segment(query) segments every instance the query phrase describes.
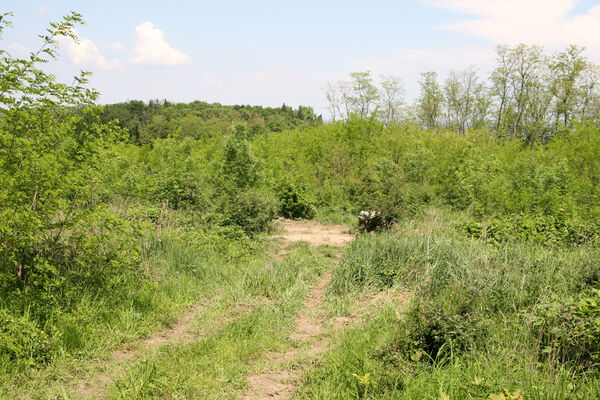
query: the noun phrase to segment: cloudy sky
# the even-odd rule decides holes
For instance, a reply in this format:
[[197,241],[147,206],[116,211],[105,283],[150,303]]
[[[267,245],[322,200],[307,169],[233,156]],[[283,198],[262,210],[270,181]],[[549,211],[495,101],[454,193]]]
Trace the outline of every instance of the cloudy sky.
[[434,70],[445,76],[448,70],[478,66],[482,76],[486,76],[494,63],[494,49],[497,44],[541,44],[550,54],[569,44],[583,45],[590,60],[600,64],[600,0],[328,0],[280,1],[270,0],[170,1],[106,0],[102,1],[74,0],[37,1],[27,0],[3,0],[4,9],[14,11],[13,27],[5,32],[0,47],[19,57],[40,45],[37,37],[51,21],[56,21],[71,10],[81,13],[87,24],[77,28],[81,41],[77,45],[69,40],[60,40],[61,59],[47,67],[64,82],[82,69],[93,72],[92,85],[102,92],[101,102],[108,103],[136,99],[166,98],[172,101],[201,100],[226,104],[311,105],[320,113],[326,110],[322,89],[327,83],[342,80],[352,71],[370,70],[375,74],[395,75],[402,78],[410,98],[418,93],[419,72]]

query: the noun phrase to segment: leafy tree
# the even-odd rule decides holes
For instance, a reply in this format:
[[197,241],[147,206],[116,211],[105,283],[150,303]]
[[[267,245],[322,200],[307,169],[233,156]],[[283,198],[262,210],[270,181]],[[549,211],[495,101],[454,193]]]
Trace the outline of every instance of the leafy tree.
[[[107,138],[116,137],[116,131],[110,126],[101,124],[98,117],[98,108],[93,106],[98,94],[86,87],[88,73],[82,72],[73,85],[58,83],[53,76],[40,69],[40,65],[56,58],[57,37],[65,36],[78,41],[74,26],[83,22],[81,16],[73,11],[57,23],[51,23],[47,33],[41,36],[41,47],[24,59],[12,57],[6,50],[0,50],[0,188],[0,253],[4,255],[0,261],[0,270],[4,275],[4,286],[13,281],[18,288],[39,284],[40,276],[56,273],[56,266],[50,264],[44,258],[52,252],[62,236],[78,218],[95,204],[95,185],[101,165],[101,154]],[[8,17],[12,14],[3,14],[0,19],[0,34],[10,23]]]
[[550,69],[552,73],[552,81],[550,89],[552,94],[555,98],[554,113],[555,124],[561,123],[568,127],[576,111],[576,105],[581,93],[579,85],[579,79],[582,73],[587,68],[587,60],[582,55],[583,47],[571,45],[565,51],[555,54],[550,61]]
[[325,89],[325,93],[333,119],[340,118],[346,120],[350,119],[351,115],[355,115],[360,119],[365,119],[369,117],[373,111],[380,96],[369,71],[363,72],[353,72],[349,74],[349,80],[333,84],[329,83]]
[[350,73],[350,82],[352,90],[350,100],[352,107],[352,112],[358,115],[362,120],[370,116],[372,109],[375,105],[379,97],[379,94],[377,89],[373,83],[373,79],[369,71],[364,72],[354,72]]
[[419,96],[417,100],[417,115],[420,120],[426,129],[433,129],[437,127],[440,121],[444,99],[444,95],[440,86],[437,80],[438,76],[436,72],[430,71],[430,72],[421,73],[422,78],[419,82],[421,88]]
[[400,78],[392,76],[382,76],[380,84],[381,88],[379,92],[379,109],[380,117],[388,127],[399,121],[401,109],[404,104],[404,99],[405,91],[402,86]]
[[242,189],[255,186],[259,180],[260,165],[251,153],[247,139],[247,132],[245,124],[237,123],[232,126],[231,133],[224,145],[224,152],[221,169],[221,179],[231,183],[237,188]]
[[511,139],[515,139],[519,133],[523,131],[522,126],[527,114],[527,106],[532,103],[532,88],[536,86],[541,78],[540,71],[543,67],[544,63],[544,58],[541,46],[529,46],[522,44],[510,50],[510,55],[514,68],[510,77],[510,84],[512,92],[513,109],[512,112],[512,128]]
[[261,180],[261,165],[251,152],[248,141],[248,132],[244,123],[237,123],[232,126],[230,135],[226,140],[223,147],[224,151],[218,176],[216,182],[218,186],[216,194],[217,211],[223,216],[223,222],[228,225],[240,226],[247,234],[251,234],[267,230],[271,225],[273,219],[276,215],[276,201],[272,193],[260,189],[259,185]]

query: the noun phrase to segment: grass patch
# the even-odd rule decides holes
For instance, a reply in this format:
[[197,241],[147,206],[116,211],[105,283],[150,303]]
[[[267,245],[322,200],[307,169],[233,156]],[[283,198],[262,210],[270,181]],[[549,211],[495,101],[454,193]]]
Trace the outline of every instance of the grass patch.
[[313,369],[305,374],[297,399],[486,399],[504,393],[529,399],[586,399],[600,397],[597,367],[589,365],[595,358],[595,340],[582,337],[584,330],[592,336],[591,321],[597,314],[593,311],[597,298],[599,249],[592,245],[555,247],[528,242],[494,243],[463,237],[443,211],[430,210],[423,217],[399,224],[391,231],[360,235],[346,250],[329,286],[329,306],[335,315],[349,315],[356,299],[389,290],[409,290],[411,299],[406,315],[399,315],[394,308],[385,305],[372,309],[364,325],[343,330],[336,338],[333,347]]

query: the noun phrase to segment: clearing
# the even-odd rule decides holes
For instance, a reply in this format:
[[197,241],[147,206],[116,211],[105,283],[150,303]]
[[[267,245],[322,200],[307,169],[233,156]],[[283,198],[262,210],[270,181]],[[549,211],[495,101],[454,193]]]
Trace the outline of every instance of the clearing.
[[[69,390],[74,398],[83,399],[182,397],[257,399],[285,399],[293,395],[302,374],[329,348],[327,329],[336,329],[351,322],[349,317],[328,317],[325,309],[325,292],[344,247],[354,239],[345,225],[323,225],[313,221],[279,219],[278,224],[281,228],[274,237],[276,252],[258,272],[250,271],[246,273],[243,294],[233,295],[226,290],[218,296],[189,309],[173,324],[149,337],[115,350],[109,359],[89,372],[88,376],[77,379]],[[282,288],[281,293],[257,292],[255,281],[276,280],[294,268],[298,270],[293,282]],[[262,334],[240,335],[239,326],[252,320],[251,329]],[[239,365],[228,364],[226,357],[218,354],[221,347],[233,351],[232,357]],[[238,370],[228,379],[213,376],[220,368]],[[267,312],[282,316],[276,323],[261,320]],[[189,362],[188,367],[181,367],[182,357]],[[226,379],[217,385],[213,379]],[[152,374],[147,373],[148,365],[152,365]],[[209,371],[203,367],[214,362]],[[289,328],[277,330],[278,325]],[[290,308],[296,312],[288,316]],[[194,364],[205,364],[194,369]],[[284,285],[277,282],[266,285]],[[253,274],[262,274],[256,279]]]

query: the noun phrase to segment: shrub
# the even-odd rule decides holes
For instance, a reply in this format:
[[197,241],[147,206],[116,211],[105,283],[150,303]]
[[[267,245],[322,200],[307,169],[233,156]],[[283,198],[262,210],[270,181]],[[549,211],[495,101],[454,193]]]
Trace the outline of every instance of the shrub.
[[461,230],[466,236],[481,239],[495,243],[511,241],[517,241],[548,245],[578,245],[588,242],[596,241],[600,235],[600,226],[594,223],[568,217],[564,215],[522,214],[515,214],[493,218],[488,222],[479,222],[472,219],[462,223]]
[[375,210],[367,211],[362,210],[359,214],[358,219],[358,224],[359,230],[366,232],[371,232],[383,228],[385,225],[384,220],[380,212]]
[[269,229],[273,220],[276,216],[276,202],[272,195],[268,192],[254,189],[227,193],[221,196],[219,203],[218,210],[223,216],[223,223],[226,225],[235,225],[240,227],[249,235],[265,231]]
[[198,177],[172,167],[165,176],[162,176],[157,179],[154,196],[160,202],[166,202],[170,208],[176,209],[192,207],[201,205],[203,189],[201,187]]
[[18,316],[11,314],[8,310],[0,309],[0,358],[5,357],[12,361],[25,359],[32,365],[44,362],[50,357],[52,348],[52,342],[44,331],[38,328],[37,324],[29,319],[27,315]]
[[564,363],[571,362],[583,368],[597,368],[600,364],[600,289],[592,289],[574,297],[560,298],[555,296],[535,309],[531,322],[540,341],[540,358]]
[[298,180],[286,179],[280,182],[276,187],[276,192],[279,199],[280,207],[280,211],[285,215],[291,218],[301,218],[310,219],[315,216],[315,209],[313,201],[310,199],[304,184]]
[[467,303],[450,305],[455,309],[448,309],[448,305],[443,305],[433,301],[417,301],[411,305],[407,315],[404,320],[400,322],[400,327],[397,338],[390,347],[406,360],[444,363],[449,357],[463,353],[473,348],[487,336],[486,323],[474,314]]
[[71,282],[80,288],[89,288],[94,287],[100,290],[114,280],[120,281],[129,274],[141,278],[142,272],[140,255],[141,251],[140,244],[143,226],[141,224],[123,219],[106,209],[100,208],[83,219],[76,225],[74,233],[69,239],[68,254],[65,263],[68,267]]
[[[405,180],[400,172],[387,171],[380,176],[379,175],[367,177],[364,181],[359,183],[352,188],[355,200],[363,210],[377,210],[380,214],[382,222],[382,226],[389,226],[393,223],[409,217],[413,217],[433,202],[435,198],[435,188],[425,181],[417,183]],[[390,173],[394,173],[394,175],[386,176]]]
[[219,181],[223,181],[238,188],[242,188],[255,187],[261,178],[260,174],[261,166],[251,152],[247,139],[248,133],[245,124],[238,123],[233,125],[231,129],[231,134],[226,138],[223,149],[224,151],[223,158],[221,162]]

